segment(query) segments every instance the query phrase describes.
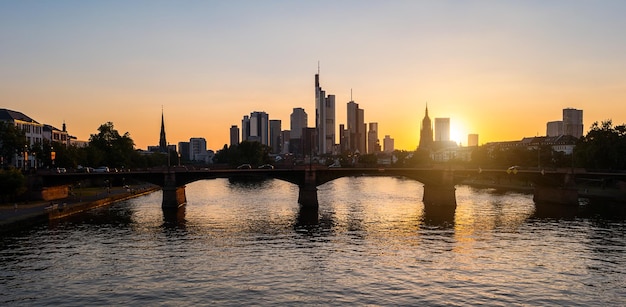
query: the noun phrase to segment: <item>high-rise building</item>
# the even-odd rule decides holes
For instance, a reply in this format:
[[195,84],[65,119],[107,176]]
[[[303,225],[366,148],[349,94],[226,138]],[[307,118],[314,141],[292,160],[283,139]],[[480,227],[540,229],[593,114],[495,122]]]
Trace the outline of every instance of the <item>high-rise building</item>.
[[477,134],[468,134],[468,145],[469,147],[473,147],[478,146],[479,142],[479,135]]
[[200,137],[195,137],[197,138],[190,138],[189,143],[189,160],[194,161],[203,161],[206,159],[207,151],[206,141],[205,139]]
[[244,116],[242,122],[242,141],[255,141],[265,145],[269,145],[269,117],[267,113],[255,111],[250,114],[250,116]]
[[344,124],[340,124],[339,127],[340,142],[339,145],[339,152],[342,153],[350,152],[350,130],[346,129]]
[[307,128],[308,117],[307,114],[303,108],[293,108],[293,112],[290,116],[290,133],[289,146],[288,151],[296,155],[303,155],[302,143],[302,139],[303,129]]
[[281,149],[280,153],[282,154],[286,154],[289,153],[290,143],[291,138],[290,135],[290,130],[283,130],[281,133],[281,138],[280,136],[281,142]]
[[178,150],[179,156],[186,160],[189,160],[190,154],[190,142],[179,142],[178,145]]
[[320,87],[319,80],[319,70],[315,77],[315,95],[316,115],[315,126],[317,133],[317,154],[323,154],[332,153],[332,150],[335,143],[335,95],[330,95],[326,96],[326,92]]
[[435,118],[435,141],[438,142],[446,142],[450,141],[450,118]]
[[570,135],[579,138],[583,136],[583,111],[571,108],[563,109],[563,135]]
[[270,120],[269,123],[269,145],[271,148],[273,153],[277,154],[281,152],[281,120]]
[[425,115],[422,121],[420,129],[420,135],[419,148],[422,149],[428,149],[432,147],[433,139],[433,131],[431,119],[429,118],[427,105],[425,111]]
[[390,135],[385,135],[385,137],[383,140],[383,151],[386,153],[390,153],[394,151],[395,150],[394,145],[394,139],[389,136]]
[[351,100],[347,104],[347,130],[349,130],[349,140],[350,142],[349,151],[353,152],[366,153],[366,125],[364,121],[364,110],[359,108],[358,104]]
[[230,146],[235,146],[239,144],[240,143],[239,132],[240,134],[239,129],[237,125],[232,125],[230,129]]
[[380,145],[378,137],[378,123],[369,123],[368,139],[367,142],[368,149],[367,153],[369,154],[373,154],[379,152],[380,152]]
[[547,123],[547,127],[546,134],[549,137],[557,137],[563,135],[563,121],[551,121]]

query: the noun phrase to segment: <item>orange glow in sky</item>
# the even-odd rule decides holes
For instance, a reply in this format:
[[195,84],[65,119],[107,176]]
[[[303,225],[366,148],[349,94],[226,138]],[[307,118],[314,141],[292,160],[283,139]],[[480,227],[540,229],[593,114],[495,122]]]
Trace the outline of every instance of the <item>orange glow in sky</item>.
[[309,116],[309,127],[314,125],[314,75],[321,62],[321,85],[327,93],[336,95],[336,124],[346,124],[346,106],[352,89],[354,99],[365,112],[365,122],[378,122],[380,143],[386,134],[395,139],[395,149],[414,150],[419,142],[419,129],[427,102],[431,118],[450,117],[452,138],[465,146],[468,133],[477,133],[481,144],[546,134],[546,122],[561,119],[563,107],[583,109],[585,133],[593,122],[609,119],[618,124],[626,122],[626,43],[625,2],[552,1],[548,2],[346,1],[287,2],[283,1],[192,1],[180,2],[158,1],[54,1],[44,2],[4,1],[0,3],[0,107],[20,111],[42,123],[60,127],[65,120],[69,133],[85,141],[104,122],[111,121],[121,133],[129,132],[139,149],[158,144],[162,105],[165,112],[167,139],[172,145],[193,137],[206,137],[209,149],[217,150],[229,142],[229,128],[254,111],[266,111],[272,119],[282,119],[282,130],[289,130],[289,117],[294,107],[303,107]]

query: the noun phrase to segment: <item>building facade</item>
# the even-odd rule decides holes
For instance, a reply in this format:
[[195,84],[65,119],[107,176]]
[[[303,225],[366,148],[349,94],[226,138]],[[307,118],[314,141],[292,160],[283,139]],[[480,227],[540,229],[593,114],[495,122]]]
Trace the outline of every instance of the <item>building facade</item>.
[[270,120],[269,123],[269,145],[271,148],[273,153],[277,154],[281,152],[282,145],[281,136],[281,120]]
[[239,144],[240,143],[240,139],[239,137],[240,133],[239,129],[237,125],[232,125],[229,132],[230,132],[230,146],[235,146]]
[[428,149],[432,148],[433,140],[433,129],[431,120],[428,114],[428,108],[426,105],[425,115],[421,123],[420,132],[420,138],[418,147],[421,149]]
[[321,87],[319,81],[319,72],[315,76],[315,98],[316,112],[315,127],[317,131],[317,154],[328,154],[332,153],[335,142],[335,95],[326,95],[326,93]]
[[259,142],[264,145],[269,145],[269,117],[268,113],[255,111],[250,114],[250,116],[244,116],[242,120],[242,141],[254,141]]
[[435,118],[435,141],[438,142],[446,142],[450,141],[450,118]]
[[395,150],[394,145],[394,139],[389,136],[391,135],[385,135],[384,139],[383,140],[383,151],[386,153],[390,153],[394,151]]
[[583,131],[584,127],[583,122],[583,111],[571,108],[563,109],[563,134],[573,136],[576,138],[581,138],[583,135]]
[[359,105],[352,100],[347,103],[347,129],[349,132],[349,151],[354,153],[357,152],[365,154],[366,152],[366,139],[367,138],[366,131],[366,124],[364,121],[364,110],[359,108]]
[[288,147],[289,152],[298,155],[302,155],[304,151],[302,147],[301,148],[303,131],[307,128],[308,120],[308,116],[303,108],[294,108],[290,116],[290,130],[289,149]]
[[479,135],[477,134],[468,134],[468,146],[470,147],[474,147],[479,145]]
[[373,154],[377,153],[381,151],[380,144],[378,137],[378,123],[369,123],[368,137],[367,144],[368,149],[367,152],[369,154]]

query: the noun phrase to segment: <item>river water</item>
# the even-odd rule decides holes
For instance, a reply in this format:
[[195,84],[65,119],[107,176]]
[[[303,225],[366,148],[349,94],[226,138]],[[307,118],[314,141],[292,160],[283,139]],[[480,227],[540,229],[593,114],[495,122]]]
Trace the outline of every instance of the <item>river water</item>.
[[421,183],[400,178],[356,177],[335,180],[319,187],[319,213],[312,215],[299,211],[297,186],[277,180],[250,183],[230,182],[225,179],[199,181],[186,186],[188,205],[175,216],[164,215],[160,207],[161,192],[155,193],[59,221],[3,235],[0,241],[0,305],[21,306],[62,305],[67,306],[122,305],[172,306],[195,305],[239,306],[244,305],[270,305],[291,306],[314,305],[447,306],[453,305],[526,306],[553,305],[576,306],[626,306],[626,222],[621,216],[568,214],[571,209],[538,211],[532,200],[532,195],[479,190],[464,186],[457,186],[457,209],[453,217],[432,220],[425,217]]

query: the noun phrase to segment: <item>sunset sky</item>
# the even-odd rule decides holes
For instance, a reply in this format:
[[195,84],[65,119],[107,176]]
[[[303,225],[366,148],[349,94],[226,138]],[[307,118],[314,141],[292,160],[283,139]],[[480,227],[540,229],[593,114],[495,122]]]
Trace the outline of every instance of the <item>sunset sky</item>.
[[69,133],[85,141],[105,122],[112,121],[119,132],[129,132],[139,149],[158,144],[162,105],[165,113],[167,138],[171,145],[195,137],[206,137],[209,149],[218,150],[229,141],[229,128],[254,111],[266,111],[272,119],[282,119],[283,130],[289,129],[289,116],[294,107],[303,107],[309,116],[309,126],[315,126],[314,77],[320,62],[322,88],[336,97],[337,125],[346,123],[346,107],[352,88],[354,100],[365,110],[365,122],[379,122],[379,138],[389,135],[395,139],[396,149],[414,150],[419,142],[419,129],[427,102],[431,117],[451,117],[452,138],[466,145],[468,133],[478,133],[480,144],[546,134],[546,121],[561,120],[563,107],[583,109],[585,134],[593,122],[611,119],[617,124],[626,123],[626,1],[151,1],[0,1],[0,107],[20,111],[42,123],[61,127],[65,120]]

